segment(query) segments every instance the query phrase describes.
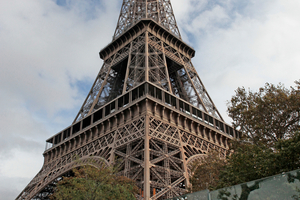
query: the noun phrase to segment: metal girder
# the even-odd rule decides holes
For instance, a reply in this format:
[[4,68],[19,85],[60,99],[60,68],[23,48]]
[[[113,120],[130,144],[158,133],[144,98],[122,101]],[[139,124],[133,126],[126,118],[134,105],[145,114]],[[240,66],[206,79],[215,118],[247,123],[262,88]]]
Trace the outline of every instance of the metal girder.
[[123,3],[121,9],[119,18],[115,32],[114,39],[115,39],[125,32],[134,25],[138,22],[143,19],[151,19],[153,20],[176,36],[181,39],[181,37],[175,18],[171,4],[170,0],[123,0]]
[[[209,95],[204,86],[191,62],[191,59],[187,57],[145,29],[144,32],[142,32],[122,48],[115,52],[105,63],[101,69],[95,82],[88,96],[74,121],[74,123],[90,114],[103,105],[120,95],[125,93],[134,87],[146,81],[151,82],[165,90],[170,92],[180,97],[206,112],[223,121],[223,119]],[[124,72],[118,67],[119,63],[123,63],[122,66],[126,72]]]
[[194,50],[182,41],[171,6],[170,0],[123,0],[119,21],[112,42],[100,52],[100,58],[104,59],[104,63],[89,93],[72,125],[48,140],[53,146],[44,152],[45,162],[41,170],[17,198],[17,200],[41,199],[46,198],[51,192],[49,186],[59,180],[61,176],[76,167],[83,165],[112,165],[118,157],[120,162],[118,175],[125,176],[135,181],[140,190],[137,198],[143,200],[161,200],[184,194],[189,182],[191,164],[196,160],[205,159],[205,154],[211,150],[217,150],[221,156],[225,157],[228,150],[228,142],[232,137],[238,137],[238,133],[225,123],[205,88],[191,61],[195,54]]
[[[226,152],[228,147],[224,140],[219,139],[216,136],[217,132],[212,133],[208,125],[200,123],[207,129],[192,128],[196,122],[183,120],[185,116],[177,115],[183,119],[173,118],[174,114],[168,110],[161,108],[157,110],[153,108],[155,101],[148,100],[146,95],[140,102],[130,104],[124,108],[120,105],[122,109],[92,124],[88,129],[84,129],[45,152],[45,162],[43,168],[25,189],[17,199],[30,199],[36,196],[46,195],[46,187],[65,173],[77,166],[86,164],[105,163],[109,165],[115,162],[115,157],[121,160],[120,166],[118,174],[135,180],[141,191],[139,199],[155,199],[160,200],[183,194],[189,182],[188,180],[191,162],[207,152],[211,149],[218,151],[222,156],[226,156]],[[162,110],[165,110],[165,114],[161,115]]]

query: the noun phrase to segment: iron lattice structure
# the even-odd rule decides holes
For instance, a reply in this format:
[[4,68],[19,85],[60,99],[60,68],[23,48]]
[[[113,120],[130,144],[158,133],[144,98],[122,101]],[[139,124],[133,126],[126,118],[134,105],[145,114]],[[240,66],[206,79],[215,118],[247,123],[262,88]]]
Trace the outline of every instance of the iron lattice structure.
[[226,156],[228,148],[228,140],[239,136],[238,132],[224,122],[199,77],[191,61],[195,54],[195,50],[182,41],[169,0],[124,0],[122,5],[121,12],[113,41],[100,52],[100,56],[104,63],[88,95],[72,125],[47,140],[47,145],[44,154],[44,164],[41,170],[16,199],[47,199],[52,192],[51,187],[72,169],[76,167],[89,164],[99,167],[104,165],[108,166],[114,163],[116,156],[122,161],[119,174],[135,180],[140,190],[139,199],[152,200],[166,199],[184,194],[186,188],[189,184],[190,167],[192,162],[199,159],[205,159],[205,154],[213,149],[219,152],[221,156]]
[[119,19],[116,30],[114,35],[114,39],[115,39],[130,28],[136,23],[143,19],[151,19],[159,24],[178,37],[181,38],[179,30],[177,26],[175,18],[170,1],[171,0],[124,0],[122,6]]

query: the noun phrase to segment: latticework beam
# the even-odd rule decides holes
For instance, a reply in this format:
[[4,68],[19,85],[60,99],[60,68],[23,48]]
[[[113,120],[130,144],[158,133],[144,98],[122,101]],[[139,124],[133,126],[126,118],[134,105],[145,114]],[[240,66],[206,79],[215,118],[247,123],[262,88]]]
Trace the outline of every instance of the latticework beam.
[[120,160],[119,170],[118,174],[129,178],[135,181],[140,190],[137,198],[143,200],[161,200],[184,194],[189,182],[189,175],[192,162],[203,159],[209,151],[214,150],[221,156],[225,157],[229,148],[228,140],[239,137],[239,133],[225,123],[205,88],[191,61],[195,54],[194,50],[182,41],[180,35],[171,6],[170,0],[124,0],[113,41],[100,52],[100,57],[105,61],[89,93],[72,125],[47,140],[47,146],[44,156],[45,161],[42,169],[18,197],[17,200],[41,199],[47,199],[53,191],[51,187],[72,169],[83,165],[108,166],[114,164],[116,159]]
[[180,34],[171,5],[170,0],[123,0],[123,1],[117,26],[115,31],[114,38],[115,39],[134,25],[142,19],[151,19],[153,20],[165,28],[173,34],[180,38],[181,38]]

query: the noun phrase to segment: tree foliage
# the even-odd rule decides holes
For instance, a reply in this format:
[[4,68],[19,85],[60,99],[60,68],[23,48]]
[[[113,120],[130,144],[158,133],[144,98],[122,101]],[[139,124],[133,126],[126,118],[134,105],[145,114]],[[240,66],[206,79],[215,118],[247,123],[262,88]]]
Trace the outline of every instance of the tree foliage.
[[135,199],[135,196],[138,192],[134,182],[126,177],[117,176],[111,168],[104,168],[98,169],[94,167],[90,166],[85,166],[73,170],[75,176],[71,177],[66,177],[62,180],[58,182],[57,186],[54,193],[50,198],[52,200],[65,200],[69,199],[76,200],[130,200]]
[[218,189],[244,183],[279,174],[283,172],[293,171],[300,168],[300,132],[296,132],[288,139],[280,139],[276,144],[274,149],[263,145],[255,145],[249,142],[232,141],[231,146],[233,153],[228,156],[226,160],[219,158],[218,154],[214,153],[213,154],[209,153],[206,160],[201,162],[195,162],[193,168],[193,175],[189,178],[192,185],[188,192],[193,192],[207,189],[212,190]]
[[231,101],[228,104],[228,111],[229,115],[233,120],[233,124],[235,128],[240,129],[242,133],[255,144],[262,142],[261,144],[273,145],[280,139],[285,139],[290,137],[293,133],[299,129],[300,111],[300,81],[296,81],[296,87],[288,89],[280,84],[276,86],[272,84],[266,83],[264,87],[259,88],[259,92],[246,91],[244,87],[236,89],[236,95],[232,97]]
[[235,140],[232,145],[232,150],[235,152],[228,156],[226,165],[220,172],[219,183],[217,187],[219,188],[228,187],[232,185],[240,184],[246,182],[263,178],[264,177],[275,175],[278,171],[277,162],[277,157],[273,150],[264,146],[260,146],[254,145],[250,143],[242,143]]
[[191,187],[188,189],[190,193],[191,192],[199,191],[207,189],[212,190],[217,187],[219,180],[219,174],[222,169],[225,165],[225,159],[220,157],[219,153],[215,151],[212,151],[207,154],[204,159],[194,162],[191,170],[193,175],[190,178]]
[[[238,141],[232,141],[230,147],[231,154],[226,159],[226,161],[218,159],[211,160],[209,155],[207,162],[195,163],[195,172],[191,178],[192,188],[194,192],[198,190],[208,189],[217,189],[243,183],[286,172],[298,169],[300,168],[300,82],[296,81],[296,87],[288,89],[280,84],[276,86],[268,83],[257,92],[247,91],[243,88],[238,88],[235,95],[228,104],[228,111],[229,115],[233,120],[233,125],[243,133],[243,137]],[[245,196],[257,187],[253,185],[253,188],[245,188]],[[208,173],[213,174],[213,180],[208,180]],[[203,183],[200,183],[202,179]]]
[[[241,197],[238,199],[248,199],[249,194],[253,191],[260,188],[259,184],[262,180],[260,179],[279,174],[283,172],[289,172],[300,168],[300,132],[296,132],[288,139],[280,139],[275,145],[275,149],[266,146],[234,141],[232,146],[234,153],[229,156],[226,164],[219,174],[219,183],[217,186],[218,190],[220,188],[229,187],[233,185],[241,184]],[[300,172],[295,176],[287,173],[288,178],[287,178],[290,183],[300,179]],[[256,180],[254,184],[250,188],[246,182]],[[277,192],[279,192],[281,188],[276,188]]]
[[298,131],[294,133],[292,137],[286,140],[279,140],[276,144],[276,150],[275,154],[277,155],[277,164],[280,171],[278,172],[285,172],[295,170],[300,168],[300,132]]

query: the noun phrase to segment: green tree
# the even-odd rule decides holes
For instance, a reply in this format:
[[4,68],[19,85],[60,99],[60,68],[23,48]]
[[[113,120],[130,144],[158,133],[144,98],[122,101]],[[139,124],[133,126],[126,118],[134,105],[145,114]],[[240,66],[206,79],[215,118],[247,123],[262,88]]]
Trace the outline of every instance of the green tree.
[[261,145],[254,145],[250,143],[241,142],[237,141],[232,141],[232,150],[235,152],[228,156],[226,164],[224,168],[220,171],[219,182],[217,188],[229,187],[230,186],[259,179],[265,177],[274,175],[278,172],[277,159],[276,155],[273,150],[265,146]]
[[136,196],[138,190],[133,181],[125,177],[117,176],[112,168],[104,168],[98,169],[94,167],[90,166],[85,166],[73,170],[75,176],[71,177],[66,177],[62,180],[58,182],[57,186],[54,193],[50,198],[52,200],[66,200],[70,199],[75,200],[130,200],[135,199],[135,194]]
[[264,87],[259,88],[259,92],[246,91],[244,87],[236,89],[236,95],[232,97],[231,101],[228,104],[228,112],[230,117],[232,118],[234,127],[238,129],[249,139],[256,145],[260,144],[272,146],[280,139],[285,139],[291,137],[292,134],[299,129],[300,111],[300,82],[296,81],[296,87],[288,89],[280,84],[276,86],[272,84],[266,83]]
[[[288,89],[280,84],[276,86],[268,83],[257,92],[247,91],[243,88],[238,88],[235,95],[228,104],[228,111],[229,115],[233,120],[233,125],[243,133],[243,137],[238,141],[231,141],[230,150],[232,152],[226,159],[225,165],[221,166],[220,160],[213,160],[211,165],[208,163],[196,163],[194,169],[197,169],[194,174],[190,179],[192,184],[197,184],[192,186],[193,191],[209,188],[211,189],[227,187],[255,180],[300,168],[300,135],[299,131],[300,119],[300,82],[295,81],[297,87]],[[252,191],[257,189],[257,183],[253,187],[243,186],[243,198],[248,196]],[[214,180],[218,180],[217,185],[212,181],[207,181],[208,177],[200,171],[206,171],[205,170],[214,172]],[[202,180],[204,183],[197,183]]]
[[300,168],[300,133],[298,130],[291,138],[284,140],[279,140],[276,144],[277,166],[278,165],[280,171],[278,172],[286,172],[298,169]]
[[296,132],[288,139],[280,139],[275,145],[274,149],[267,146],[261,145],[256,145],[249,143],[234,141],[232,144],[232,149],[234,152],[227,159],[225,167],[221,169],[219,176],[219,181],[218,188],[227,187],[238,184],[251,181],[278,174],[295,170],[300,168],[300,132]]
[[210,151],[204,159],[200,160],[194,162],[192,166],[192,175],[190,178],[191,187],[188,190],[188,192],[194,192],[203,190],[207,189],[212,190],[216,188],[218,184],[219,180],[219,175],[220,171],[224,168],[225,164],[225,158],[220,158],[220,157],[219,153],[215,151]]

